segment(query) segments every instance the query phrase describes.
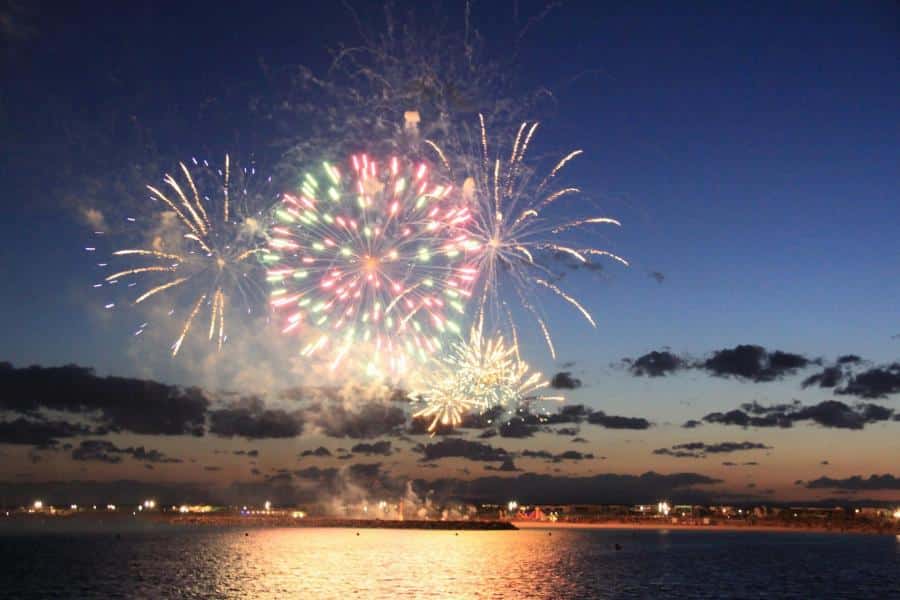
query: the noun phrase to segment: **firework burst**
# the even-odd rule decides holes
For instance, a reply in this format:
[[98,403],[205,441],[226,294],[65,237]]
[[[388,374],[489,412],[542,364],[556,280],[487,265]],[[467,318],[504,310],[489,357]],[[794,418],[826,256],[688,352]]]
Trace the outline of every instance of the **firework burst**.
[[475,273],[460,266],[467,237],[463,227],[470,218],[469,210],[452,201],[453,187],[432,181],[427,163],[411,164],[394,157],[382,165],[364,155],[353,157],[347,170],[325,162],[320,172],[305,174],[296,194],[285,194],[274,216],[268,253],[261,259],[269,265],[267,278],[273,287],[270,303],[283,318],[283,332],[299,331],[311,340],[302,347],[301,355],[325,354],[333,370],[352,354],[371,376],[403,374],[414,360],[422,362],[442,347],[444,334],[456,334]]
[[[524,159],[539,123],[522,123],[508,151],[499,152],[492,159],[483,116],[479,115],[480,136],[474,158],[462,166],[468,175],[462,186],[463,196],[472,208],[473,218],[464,226],[468,237],[465,248],[469,265],[479,276],[474,291],[478,304],[478,318],[486,317],[490,323],[511,332],[513,347],[517,347],[517,333],[510,305],[510,299],[523,308],[535,321],[542,333],[552,356],[557,356],[549,328],[536,299],[540,290],[547,290],[573,307],[595,328],[597,322],[579,300],[561,288],[562,266],[567,262],[589,267],[593,257],[608,258],[627,266],[626,260],[608,250],[592,247],[585,235],[586,227],[596,225],[621,225],[616,219],[603,216],[576,217],[561,215],[553,210],[566,199],[579,193],[580,188],[557,185],[557,177],[569,162],[583,153],[579,149],[564,155],[544,177],[537,176],[536,169]],[[448,171],[453,172],[452,164],[436,143],[426,141]]]
[[[181,162],[176,177],[166,173],[163,186],[147,186],[153,200],[162,205],[157,228],[150,234],[150,243],[145,247],[126,248],[113,251],[113,258],[139,261],[117,269],[104,278],[104,284],[111,286],[124,281],[129,288],[139,284],[128,281],[134,277],[146,278],[150,285],[133,300],[135,306],[160,295],[174,294],[192,300],[180,308],[188,308],[180,332],[171,347],[172,357],[176,356],[201,313],[208,313],[209,323],[204,329],[207,338],[220,350],[227,339],[225,326],[226,314],[231,303],[237,300],[250,313],[265,296],[257,255],[265,245],[259,218],[263,211],[252,212],[251,207],[260,205],[264,196],[248,189],[247,184],[256,171],[235,168],[226,154],[223,169],[213,169],[205,160],[201,163],[194,158],[192,168]],[[179,311],[175,306],[168,314],[173,315]],[[146,323],[135,334],[143,333]]]
[[482,334],[482,324],[473,327],[467,340],[461,340],[454,343],[446,355],[436,360],[435,371],[429,378],[432,383],[424,390],[416,394],[426,405],[412,416],[430,420],[428,431],[433,434],[439,426],[452,427],[460,425],[464,416],[471,412],[485,413],[497,409],[508,411],[516,410],[522,402],[538,400],[564,400],[558,396],[544,396],[537,393],[549,385],[540,372],[532,371],[529,365],[521,360],[516,345],[507,345],[502,335],[487,337]]

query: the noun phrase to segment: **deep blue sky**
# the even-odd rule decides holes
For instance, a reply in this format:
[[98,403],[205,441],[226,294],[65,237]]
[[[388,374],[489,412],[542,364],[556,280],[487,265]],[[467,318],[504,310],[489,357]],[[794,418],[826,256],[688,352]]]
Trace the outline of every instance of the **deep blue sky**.
[[[598,8],[594,2],[574,2],[554,12],[528,36],[522,61],[522,85],[555,84],[560,104],[538,140],[549,148],[584,147],[587,159],[573,164],[569,175],[627,226],[607,239],[636,265],[630,274],[612,268],[608,280],[574,283],[600,317],[603,331],[595,335],[609,360],[665,344],[699,353],[724,344],[755,340],[827,356],[851,350],[886,360],[896,351],[898,278],[900,204],[896,197],[900,137],[897,12],[889,3],[801,3],[699,4],[682,13],[661,2]],[[60,183],[49,178],[67,168],[77,170],[82,157],[67,154],[67,127],[108,129],[107,122],[134,113],[165,155],[265,150],[239,120],[247,87],[259,79],[258,56],[273,65],[301,62],[324,69],[328,46],[356,39],[344,12],[338,8],[297,8],[136,3],[103,11],[45,7],[25,21],[33,33],[8,50],[4,102],[6,145],[2,263],[10,286],[0,301],[4,335],[0,355],[17,363],[76,361],[118,371],[115,332],[105,331],[84,315],[82,291],[92,278],[81,249],[87,231],[57,196]],[[475,10],[476,25],[490,38],[494,20],[510,27],[512,8],[491,4],[493,10]],[[209,96],[220,97],[221,114],[195,122]],[[563,359],[589,341],[577,327],[563,347]],[[550,305],[561,338],[571,320]],[[645,275],[648,270],[666,274],[661,286]]]
[[[756,385],[690,373],[660,379],[636,378],[611,364],[664,347],[698,357],[745,342],[826,359],[853,352],[878,365],[898,358],[900,327],[900,207],[899,10],[892,2],[694,3],[677,11],[670,2],[568,2],[531,29],[521,48],[519,89],[551,85],[556,98],[533,145],[537,153],[583,148],[586,156],[572,163],[568,175],[604,213],[622,219],[624,228],[605,232],[604,243],[633,262],[630,270],[611,265],[600,277],[571,277],[565,282],[596,315],[600,329],[591,331],[567,305],[546,301],[560,355],[555,365],[535,335],[524,333],[526,356],[549,374],[569,360],[586,387],[569,393],[570,400],[612,413],[646,417],[656,426],[645,433],[603,431],[591,439],[618,472],[684,469],[676,458],[649,457],[649,450],[698,437],[677,424],[748,401],[817,403],[832,391],[801,391],[797,378]],[[81,199],[106,202],[113,216],[121,190],[88,185],[82,175],[103,166],[111,181],[137,164],[204,156],[253,156],[275,162],[264,130],[246,112],[248,98],[266,93],[259,64],[277,67],[302,63],[322,72],[328,64],[328,47],[357,41],[354,27],[340,3],[224,3],[134,2],[100,8],[45,4],[14,14],[7,31],[0,105],[4,218],[0,220],[0,264],[6,285],[0,299],[0,357],[17,365],[79,363],[105,374],[138,375],[181,384],[201,383],[191,368],[168,360],[165,348],[131,336],[138,315],[98,318],[103,300],[91,287],[99,274],[83,248],[96,243],[78,210]],[[874,435],[809,427],[753,433],[752,437],[779,448],[780,467],[791,468],[770,484],[785,490],[837,445],[853,444],[856,451],[835,468],[840,476],[864,473],[896,449],[896,423],[879,423]],[[515,27],[513,2],[476,2],[473,19],[495,53],[503,53]],[[734,429],[706,425],[704,440],[735,438]],[[443,12],[459,23],[463,3],[446,2]],[[379,9],[376,3],[355,3],[367,23]],[[147,134],[146,155],[134,141],[135,123]],[[522,2],[518,26],[541,5]],[[148,167],[146,184],[163,175]],[[184,438],[169,453],[186,452]],[[723,477],[718,459],[707,467]]]

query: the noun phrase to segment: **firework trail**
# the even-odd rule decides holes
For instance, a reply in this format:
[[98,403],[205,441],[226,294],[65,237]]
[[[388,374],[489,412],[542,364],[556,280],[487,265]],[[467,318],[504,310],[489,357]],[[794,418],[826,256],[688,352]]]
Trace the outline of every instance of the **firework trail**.
[[464,416],[472,412],[486,413],[498,409],[514,412],[523,401],[544,400],[564,400],[558,396],[543,396],[535,394],[550,385],[540,372],[531,371],[529,365],[520,359],[518,349],[515,345],[507,345],[501,335],[488,338],[483,335],[481,323],[473,327],[467,340],[461,340],[454,343],[447,354],[436,360],[435,372],[429,376],[430,384],[423,390],[412,395],[425,403],[425,407],[413,414],[413,418],[421,418],[431,420],[427,431],[434,434],[439,426],[452,428],[461,424]]
[[318,174],[306,173],[296,194],[286,194],[275,212],[268,249],[261,259],[268,265],[267,279],[273,287],[271,305],[284,320],[283,332],[298,331],[311,341],[302,346],[302,356],[327,355],[332,371],[349,357],[363,365],[368,376],[402,375],[414,361],[422,362],[443,347],[442,336],[457,334],[475,272],[461,266],[467,235],[462,228],[471,217],[468,209],[451,200],[453,187],[432,182],[427,163],[410,163],[393,157],[384,165],[363,155],[353,156],[347,170],[325,162]]
[[[152,200],[161,204],[158,229],[151,232],[149,246],[120,249],[112,252],[114,259],[137,261],[105,277],[104,284],[111,285],[127,282],[127,288],[138,286],[131,278],[148,279],[148,286],[132,301],[137,305],[161,295],[175,294],[179,297],[191,298],[190,309],[171,348],[172,356],[176,356],[202,312],[208,314],[207,339],[220,350],[227,339],[225,321],[228,308],[235,300],[249,312],[261,305],[265,294],[262,284],[261,268],[257,258],[265,244],[259,218],[263,211],[252,212],[251,207],[267,204],[269,199],[248,185],[256,170],[237,169],[226,154],[223,169],[217,170],[194,159],[192,168],[181,162],[176,176],[165,174],[163,186],[147,186]],[[143,323],[135,335],[141,334],[148,323]],[[169,314],[174,315],[178,311],[174,307]]]
[[517,32],[512,29],[502,34],[494,30],[489,37],[478,30],[480,8],[467,1],[449,14],[440,6],[422,2],[406,10],[389,0],[382,5],[371,3],[358,6],[359,12],[348,2],[344,3],[348,19],[345,41],[331,49],[334,59],[325,73],[300,65],[268,69],[273,92],[261,98],[256,110],[264,111],[265,120],[278,126],[275,143],[286,151],[280,168],[290,173],[307,168],[309,156],[346,156],[363,148],[378,156],[398,155],[419,157],[425,152],[421,142],[426,138],[438,141],[447,152],[458,152],[476,114],[488,113],[494,122],[513,123],[551,100],[552,94],[544,87],[523,93],[518,83],[520,45],[528,30],[547,16],[544,12],[527,16],[528,23]]
[[[512,333],[513,347],[517,347],[518,337],[510,305],[511,301],[524,309],[534,320],[541,331],[552,356],[556,355],[550,330],[536,299],[539,291],[546,290],[575,308],[592,326],[597,327],[594,318],[579,300],[560,287],[564,260],[576,266],[592,266],[591,257],[609,258],[627,266],[626,260],[608,250],[591,247],[583,232],[589,225],[621,225],[617,220],[604,216],[571,217],[561,216],[552,209],[580,192],[578,187],[557,185],[557,177],[569,162],[583,153],[579,149],[564,155],[544,177],[538,177],[535,168],[524,159],[539,123],[521,123],[510,149],[494,151],[490,146],[483,116],[479,115],[480,132],[476,151],[467,154],[476,157],[461,166],[467,176],[462,186],[463,196],[472,208],[473,217],[463,228],[469,238],[465,246],[468,265],[479,275],[474,291],[478,307],[478,318],[486,317],[490,324]],[[427,142],[447,170],[453,171],[453,163],[435,142]]]

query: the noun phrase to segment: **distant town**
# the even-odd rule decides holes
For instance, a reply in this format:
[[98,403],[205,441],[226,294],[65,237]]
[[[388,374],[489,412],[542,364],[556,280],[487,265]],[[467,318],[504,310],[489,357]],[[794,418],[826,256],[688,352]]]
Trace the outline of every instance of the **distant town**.
[[131,519],[174,524],[240,526],[367,527],[454,529],[498,529],[536,526],[683,529],[723,529],[798,530],[869,533],[900,535],[900,507],[862,506],[840,506],[830,507],[757,505],[753,506],[674,504],[664,501],[651,504],[625,505],[521,505],[515,500],[502,504],[463,504],[438,508],[427,505],[385,501],[323,506],[277,506],[268,501],[256,506],[162,505],[152,498],[130,505],[52,505],[38,499],[29,505],[3,509],[0,514],[7,522],[39,520],[43,518],[112,520]]

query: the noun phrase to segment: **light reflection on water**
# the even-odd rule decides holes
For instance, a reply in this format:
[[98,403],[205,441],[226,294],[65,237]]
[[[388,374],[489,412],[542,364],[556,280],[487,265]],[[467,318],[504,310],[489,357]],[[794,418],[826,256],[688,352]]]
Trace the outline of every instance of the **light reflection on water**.
[[400,598],[431,597],[466,598],[641,598],[810,597],[823,598],[890,597],[890,589],[900,591],[900,543],[892,537],[749,533],[582,530],[528,530],[508,532],[373,530],[334,529],[274,529],[222,530],[203,529],[95,535],[0,535],[0,563],[10,568],[0,575],[0,597],[279,598]]

